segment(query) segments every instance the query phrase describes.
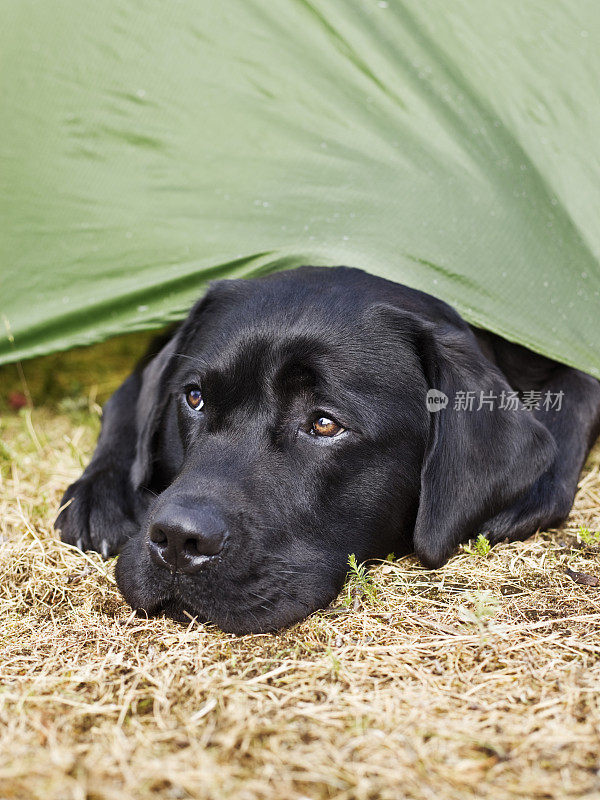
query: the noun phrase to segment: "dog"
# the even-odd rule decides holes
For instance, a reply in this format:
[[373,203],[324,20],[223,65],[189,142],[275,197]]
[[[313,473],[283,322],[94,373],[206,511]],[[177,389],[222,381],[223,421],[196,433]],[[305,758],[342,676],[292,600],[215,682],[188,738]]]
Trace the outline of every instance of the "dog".
[[427,568],[440,568],[461,543],[481,533],[492,543],[521,539],[562,522],[571,509],[581,468],[600,428],[600,383],[590,376],[467,324],[451,306],[427,294],[351,268],[304,267],[254,279],[215,282],[182,324],[161,340],[107,402],[97,448],[83,476],[67,489],[56,524],[65,542],[109,557],[120,552],[116,567],[116,582],[126,601],[139,612],[189,622],[190,616],[237,634],[280,630],[331,603],[344,583],[350,553],[360,562],[413,552]]

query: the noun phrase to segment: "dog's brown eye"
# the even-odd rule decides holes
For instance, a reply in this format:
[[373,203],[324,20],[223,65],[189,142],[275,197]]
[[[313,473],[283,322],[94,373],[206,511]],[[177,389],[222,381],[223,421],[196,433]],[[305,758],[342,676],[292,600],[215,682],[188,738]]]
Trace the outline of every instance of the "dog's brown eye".
[[195,386],[187,387],[186,394],[186,400],[189,406],[194,410],[200,410],[204,407],[204,403],[201,392],[199,387]]
[[311,428],[311,434],[318,436],[332,437],[337,435],[344,430],[340,425],[330,418],[325,417],[321,417],[314,421]]

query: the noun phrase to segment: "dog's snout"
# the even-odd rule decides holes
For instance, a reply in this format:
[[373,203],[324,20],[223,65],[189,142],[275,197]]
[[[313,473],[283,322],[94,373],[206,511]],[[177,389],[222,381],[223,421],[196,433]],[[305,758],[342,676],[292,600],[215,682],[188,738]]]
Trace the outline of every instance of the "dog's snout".
[[151,556],[156,563],[173,571],[178,571],[190,574],[199,570],[212,558],[221,552],[228,536],[226,524],[218,510],[207,506],[191,506],[171,503],[164,506],[154,518],[150,527],[148,545]]

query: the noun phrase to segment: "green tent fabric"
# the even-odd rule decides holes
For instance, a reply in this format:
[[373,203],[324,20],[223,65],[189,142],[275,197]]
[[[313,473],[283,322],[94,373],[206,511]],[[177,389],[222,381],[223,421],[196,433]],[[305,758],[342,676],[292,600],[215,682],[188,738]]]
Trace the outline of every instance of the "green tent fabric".
[[600,14],[596,0],[319,0],[65,0],[2,0],[0,36],[0,363],[100,340],[114,334],[155,327],[182,316],[212,278],[255,275],[304,263],[353,265],[424,290],[451,302],[470,321],[600,376]]

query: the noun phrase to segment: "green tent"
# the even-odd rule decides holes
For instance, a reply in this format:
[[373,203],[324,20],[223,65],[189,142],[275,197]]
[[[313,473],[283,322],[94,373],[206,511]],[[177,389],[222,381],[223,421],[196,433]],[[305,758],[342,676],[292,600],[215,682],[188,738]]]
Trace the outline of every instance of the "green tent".
[[306,263],[353,265],[430,292],[452,303],[468,320],[600,376],[600,10],[596,0],[116,0],[1,0],[0,55],[0,364],[155,326],[182,316],[212,278],[253,275]]

